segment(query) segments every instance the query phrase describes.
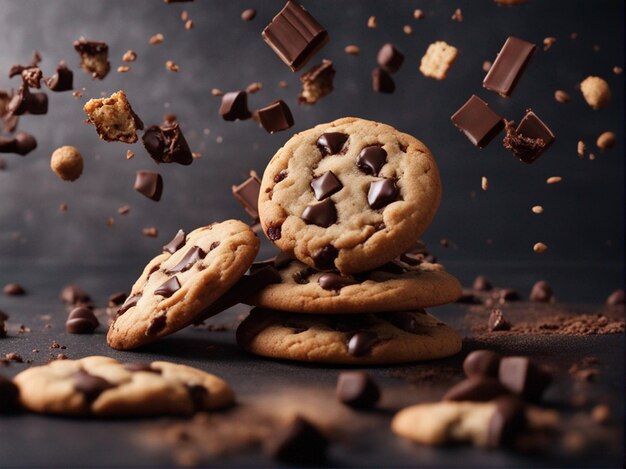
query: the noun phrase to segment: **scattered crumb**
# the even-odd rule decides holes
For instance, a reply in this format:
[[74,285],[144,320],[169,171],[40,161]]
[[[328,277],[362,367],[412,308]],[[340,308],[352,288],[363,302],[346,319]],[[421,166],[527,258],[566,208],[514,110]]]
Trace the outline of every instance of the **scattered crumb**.
[[546,184],[554,184],[558,183],[562,181],[562,177],[558,176],[552,176],[548,178],[547,178],[546,182],[548,183]]
[[554,43],[556,42],[556,38],[552,37],[547,37],[543,39],[544,51],[546,51],[551,48]]
[[185,28],[186,30],[190,30],[193,29],[194,25],[194,24],[193,20],[190,19],[185,22]]
[[83,96],[83,92],[79,90],[76,90],[72,92],[73,97],[77,98],[77,99],[82,97]]
[[125,73],[131,70],[129,66],[118,66],[117,71],[119,73]]
[[403,32],[407,35],[411,35],[413,32],[413,28],[409,25],[404,25],[403,28]]
[[615,133],[608,131],[602,133],[597,139],[596,144],[599,149],[603,150],[607,150],[613,148],[616,143],[617,138]]
[[68,208],[68,204],[63,202],[61,203],[60,203],[58,208],[59,212],[63,213],[67,212]]
[[197,159],[201,158],[203,155],[200,153],[196,152],[192,152],[192,158]]
[[487,177],[484,177],[484,175],[481,179],[481,187],[483,191],[486,191],[488,188],[488,181]]
[[359,55],[360,51],[360,49],[358,46],[354,45],[349,45],[344,48],[345,53],[351,55]]
[[449,245],[450,244],[448,239],[444,238],[441,238],[439,242],[442,247],[448,247]]
[[540,205],[536,205],[531,208],[531,209],[533,213],[537,214],[541,214],[544,212],[544,208]]
[[437,42],[430,44],[424,56],[422,57],[420,65],[420,70],[424,76],[440,80],[445,79],[450,68],[458,56],[458,49],[442,41],[437,41]]
[[127,150],[126,155],[126,159],[128,160],[132,159],[135,155],[135,153],[131,150]]
[[179,70],[179,66],[174,62],[170,60],[167,60],[165,64],[165,66],[169,71],[174,72],[178,72]]
[[592,109],[599,109],[607,106],[611,98],[611,92],[608,83],[602,78],[594,76],[589,76],[580,84],[580,88],[585,100]]
[[578,33],[574,32],[573,31],[570,35],[570,39],[572,40],[576,40],[578,36]]
[[375,29],[377,26],[377,18],[374,16],[370,16],[367,22],[367,27],[371,29]]
[[461,22],[463,21],[463,17],[462,12],[460,8],[457,8],[454,12],[451,18],[453,21]]
[[595,154],[591,153],[590,152],[588,158],[590,161],[594,161],[596,158]]
[[118,214],[123,215],[128,214],[130,210],[130,206],[129,205],[125,205],[120,207],[117,209]]
[[548,250],[548,246],[545,244],[541,242],[538,242],[534,244],[533,248],[534,252],[539,253],[539,254],[544,253]]
[[153,227],[147,227],[142,229],[142,232],[144,236],[154,238],[158,237],[158,230],[156,227],[152,226]]
[[253,82],[246,88],[246,92],[250,94],[256,93],[257,92],[261,90],[263,86],[262,83],[258,82]]
[[577,154],[580,159],[583,159],[586,149],[586,145],[583,140],[579,140],[577,144]]
[[14,352],[10,352],[5,355],[5,359],[10,362],[20,363],[24,362],[23,358],[18,353]]
[[224,95],[223,91],[217,88],[213,88],[211,91],[212,96],[214,96],[219,97]]
[[571,99],[570,95],[566,92],[562,90],[556,90],[554,96],[556,101],[560,103],[566,103],[570,101]]
[[605,423],[609,420],[610,414],[610,409],[607,405],[602,404],[595,406],[592,410],[591,414],[592,418],[596,423],[601,424]]
[[492,66],[492,62],[488,61],[484,61],[482,67],[483,71],[488,73]]
[[136,60],[137,56],[137,54],[132,50],[127,50],[122,57],[122,60],[125,62],[133,62]]
[[107,226],[113,226],[115,223],[115,221],[113,217],[108,217],[106,222]]
[[414,19],[419,20],[423,19],[425,16],[425,15],[421,9],[415,9],[413,13],[413,15]]
[[280,80],[278,84],[280,88],[287,88],[288,86],[288,85],[287,81],[283,80]]
[[622,74],[623,70],[623,68],[619,66],[614,66],[612,69],[612,70],[615,75],[619,75]]
[[181,20],[184,22],[188,20],[189,18],[189,14],[187,10],[183,10],[181,13]]
[[164,37],[163,34],[159,33],[158,33],[149,38],[149,44],[151,45],[155,45],[160,44],[164,41]]

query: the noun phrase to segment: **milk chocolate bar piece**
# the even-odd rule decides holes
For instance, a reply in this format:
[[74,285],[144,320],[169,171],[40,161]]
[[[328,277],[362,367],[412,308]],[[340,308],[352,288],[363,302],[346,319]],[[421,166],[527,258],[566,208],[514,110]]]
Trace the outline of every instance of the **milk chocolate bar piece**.
[[536,49],[535,45],[517,38],[510,36],[505,43],[483,81],[483,87],[487,89],[498,93],[504,97],[509,97],[512,93],[533,54]]

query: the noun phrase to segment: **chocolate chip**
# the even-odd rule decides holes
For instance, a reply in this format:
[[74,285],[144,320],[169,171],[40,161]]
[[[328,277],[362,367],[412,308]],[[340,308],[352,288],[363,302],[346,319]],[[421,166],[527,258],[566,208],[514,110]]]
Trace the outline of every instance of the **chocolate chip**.
[[339,154],[342,150],[344,146],[348,139],[348,135],[342,133],[336,132],[326,132],[319,137],[316,144],[321,153],[323,157],[325,156]]
[[89,294],[83,289],[77,285],[70,284],[65,286],[62,290],[59,297],[61,302],[69,305],[86,304],[90,304],[92,300]]
[[214,243],[213,241],[209,247],[209,252],[213,251],[215,249],[221,244],[220,241],[215,241]]
[[551,287],[548,282],[541,280],[534,284],[531,290],[530,296],[530,300],[536,302],[550,302],[553,297],[553,292]]
[[122,305],[126,300],[127,296],[125,292],[120,292],[112,294],[111,294],[108,299],[108,306],[110,307],[114,307]]
[[99,322],[92,309],[83,307],[77,307],[71,311],[65,324],[66,331],[71,334],[92,334],[99,324]]
[[91,75],[93,79],[104,79],[110,70],[110,63],[108,60],[108,45],[103,42],[87,40],[83,38],[73,43],[74,49],[80,54],[80,67],[85,71]]
[[275,241],[281,238],[281,226],[283,225],[270,225],[267,229],[267,235],[270,240]]
[[470,98],[451,118],[452,123],[461,131],[462,131],[472,144],[479,148],[483,148],[487,145],[501,132],[505,125],[504,120],[488,106],[489,105],[476,95],[472,95]]
[[550,375],[533,363],[526,357],[504,357],[500,362],[498,375],[500,382],[512,392],[530,401],[539,401],[543,393],[550,383],[551,379]]
[[46,114],[48,111],[48,98],[46,94],[42,92],[30,92],[29,88],[24,84],[22,84],[15,95],[11,99],[7,107],[7,108],[13,115],[18,116],[25,114],[40,115]]
[[131,296],[124,302],[124,303],[118,311],[117,315],[122,315],[132,307],[136,306],[139,300],[142,296],[141,294],[136,294]]
[[266,448],[267,453],[273,458],[282,461],[293,463],[310,463],[324,461],[326,457],[326,453],[328,441],[325,437],[316,427],[303,417],[297,416],[289,425],[278,430],[267,443]]
[[339,254],[339,252],[333,245],[329,244],[321,249],[315,256],[313,260],[316,268],[320,270],[330,270],[335,267],[334,263]]
[[479,291],[489,291],[493,289],[492,285],[485,276],[480,275],[475,278],[472,289]]
[[19,393],[19,388],[10,380],[0,375],[0,414],[8,414],[17,412],[20,408]]
[[37,147],[36,139],[31,135],[25,132],[18,132],[15,137],[9,138],[0,136],[0,153],[14,153],[25,156]]
[[404,61],[404,55],[398,51],[396,47],[392,43],[388,43],[383,45],[379,51],[377,57],[377,62],[380,67],[385,71],[392,74],[396,73],[400,68]]
[[172,268],[167,271],[170,273],[175,273],[184,272],[192,267],[200,260],[205,258],[206,254],[202,249],[197,246],[192,246],[187,252],[179,262]]
[[505,288],[500,291],[499,298],[504,301],[517,301],[521,299],[521,298],[518,292],[513,289],[509,288]]
[[516,398],[507,396],[503,396],[496,399],[496,410],[490,419],[488,426],[488,430],[487,447],[496,448],[504,446],[513,446],[516,435],[520,432],[525,423],[525,413],[524,404]]
[[[165,328],[167,320],[167,316],[164,313],[154,317],[151,319],[145,332],[146,336],[153,336],[157,334]],[[155,294],[159,294],[156,291]],[[170,296],[172,295],[167,295]]]
[[219,113],[225,121],[245,120],[248,119],[253,115],[248,111],[247,100],[247,93],[244,91],[233,91],[235,92],[230,92],[223,95]]
[[374,181],[370,183],[368,195],[368,203],[371,208],[375,210],[382,208],[397,200],[399,194],[399,190],[397,186],[394,178],[387,178],[381,181]]
[[159,374],[161,374],[161,370],[153,368],[150,363],[140,362],[131,362],[127,363],[124,363],[123,366],[126,370],[133,372],[149,372]]
[[387,72],[380,68],[377,68],[372,71],[372,87],[375,92],[385,93],[389,94],[395,92],[395,84],[391,76]]
[[349,339],[348,344],[348,352],[355,357],[359,357],[369,353],[373,346],[379,342],[379,338],[377,334],[373,332],[369,331],[360,331],[355,334]]
[[337,192],[343,188],[342,184],[332,171],[327,171],[327,172],[311,181],[310,185],[314,191],[315,197],[318,201],[323,200]]
[[193,406],[194,411],[204,410],[205,406],[205,402],[208,395],[208,391],[205,387],[201,385],[194,384],[192,385],[185,385],[189,396]]
[[308,205],[304,210],[301,217],[307,224],[314,224],[326,228],[337,222],[337,211],[334,202],[329,197],[321,202]]
[[336,388],[336,394],[339,401],[351,407],[361,409],[368,409],[374,407],[380,398],[380,390],[378,386],[367,373],[355,371],[353,372],[344,372],[339,375]]
[[275,183],[278,183],[285,179],[288,175],[288,171],[286,170],[282,170],[277,174],[275,175],[273,179]]
[[193,161],[192,153],[186,140],[177,122],[170,124],[164,124],[160,126],[154,125],[147,128],[142,137],[143,144],[149,154],[154,161],[158,163],[177,163],[183,165],[190,165]]
[[285,102],[281,100],[277,100],[267,106],[256,111],[261,126],[270,134],[288,129],[294,125],[294,120],[291,111]]
[[170,252],[168,253],[173,254],[185,245],[186,237],[185,232],[181,229],[179,229],[175,236],[170,242],[163,246],[163,252]]
[[254,171],[250,171],[249,176],[244,182],[237,186],[233,185],[232,188],[232,193],[235,199],[240,203],[251,218],[255,221],[259,220],[258,209],[258,204],[261,182],[256,172]]
[[154,295],[159,295],[165,298],[169,298],[177,291],[181,288],[181,286],[177,277],[173,276],[156,289],[154,291]]
[[380,319],[386,320],[394,326],[406,332],[422,335],[427,333],[427,329],[422,325],[418,319],[418,314],[425,315],[425,310],[418,310],[414,312],[397,312],[385,313],[384,315],[380,315]]
[[377,176],[387,160],[387,152],[379,145],[365,147],[360,153],[357,158],[357,167],[366,174],[370,175]]
[[44,81],[47,87],[52,91],[57,92],[61,92],[68,91],[73,89],[73,73],[62,60],[57,66],[56,71],[52,76],[45,79]]
[[330,290],[337,291],[341,290],[343,287],[356,284],[358,283],[353,278],[333,273],[323,273],[318,279],[318,283],[320,287],[326,290]]
[[134,189],[150,199],[158,202],[161,198],[163,189],[163,181],[161,176],[157,173],[145,170],[137,171]]
[[483,82],[483,87],[489,90],[496,92],[502,96],[506,97],[510,96],[529,61],[536,49],[535,45],[514,37],[509,36],[493,63]]
[[620,290],[616,290],[606,299],[606,304],[611,306],[622,305],[625,303],[625,295],[624,290],[618,289]]
[[302,91],[298,96],[298,103],[311,105],[315,104],[318,100],[332,92],[334,88],[334,79],[336,71],[331,60],[323,60],[322,63],[312,68],[301,76],[300,80],[302,84]]
[[511,325],[505,318],[501,310],[497,309],[493,309],[490,314],[488,321],[488,330],[492,332],[495,331],[505,331],[511,329]]
[[509,392],[496,378],[478,376],[466,379],[455,385],[446,392],[442,398],[445,401],[467,401],[484,402],[489,401],[497,397],[509,394]]
[[467,377],[473,377],[480,376],[497,378],[500,362],[500,356],[494,352],[487,350],[476,350],[467,355],[463,364],[463,369]]
[[25,289],[19,284],[17,283],[9,283],[4,286],[3,289],[4,294],[8,296],[16,296],[25,295],[26,293]]
[[73,385],[75,390],[83,394],[86,401],[90,403],[94,401],[99,397],[101,393],[116,386],[105,379],[101,377],[92,375],[83,369],[82,368],[73,374]]

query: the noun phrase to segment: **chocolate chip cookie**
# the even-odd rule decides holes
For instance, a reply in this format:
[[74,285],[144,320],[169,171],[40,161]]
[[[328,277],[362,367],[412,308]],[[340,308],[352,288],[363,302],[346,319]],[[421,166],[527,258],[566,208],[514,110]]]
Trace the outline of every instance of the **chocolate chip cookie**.
[[455,354],[461,350],[461,337],[452,329],[423,310],[378,314],[344,315],[317,315],[286,313],[255,308],[237,329],[237,340],[240,346],[252,353],[267,357],[309,362],[362,365],[389,364],[441,358]]
[[294,136],[273,157],[265,171],[262,182],[259,201],[260,220],[266,236],[285,252],[292,253],[302,262],[319,270],[338,270],[345,274],[367,271],[380,266],[400,255],[417,241],[434,216],[441,197],[441,182],[436,164],[430,152],[422,142],[387,125],[356,118],[344,118],[327,124],[322,124]]
[[43,366],[32,367],[15,376],[14,382],[18,386],[22,405],[31,411],[50,414],[78,416],[87,415],[110,417],[169,415],[188,415],[197,411],[223,408],[234,402],[234,394],[228,384],[218,377],[192,367],[161,361],[149,363],[121,363],[114,359],[102,356],[92,356],[76,360],[58,360]]
[[108,345],[116,349],[132,349],[172,333],[190,324],[242,277],[253,261],[259,249],[259,239],[247,224],[236,220],[229,220],[199,228],[186,235],[182,230],[163,248],[163,252],[150,261],[132,288],[130,296],[120,308],[107,334]]

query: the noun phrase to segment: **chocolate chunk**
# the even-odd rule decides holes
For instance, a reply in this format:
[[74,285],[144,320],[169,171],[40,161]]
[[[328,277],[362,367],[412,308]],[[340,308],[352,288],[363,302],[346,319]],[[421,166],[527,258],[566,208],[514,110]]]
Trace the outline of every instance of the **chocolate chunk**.
[[275,241],[281,238],[281,225],[270,225],[267,229],[267,235],[270,240]]
[[289,0],[280,12],[275,16],[271,22],[262,32],[263,39],[292,71],[297,71],[308,62],[313,55],[328,42],[328,35],[326,31],[307,10],[293,1]]
[[322,154],[323,158],[325,156],[339,154],[342,150],[345,144],[348,139],[348,135],[342,133],[336,132],[328,132],[321,135],[318,139],[316,144]]
[[142,137],[142,142],[147,151],[154,161],[158,163],[177,163],[183,165],[190,165],[193,161],[192,153],[180,129],[179,124],[175,122],[172,124],[164,124],[160,126],[154,125],[147,128]]
[[505,288],[500,290],[499,295],[500,300],[505,301],[517,301],[521,299],[519,293],[515,290],[511,288]]
[[274,176],[273,181],[276,183],[278,183],[284,180],[288,175],[288,171],[286,170],[281,170],[279,173]]
[[488,330],[492,332],[495,331],[505,331],[511,329],[511,325],[505,318],[501,310],[497,309],[493,309],[490,314],[488,321]]
[[268,133],[272,134],[276,132],[288,129],[294,125],[294,120],[291,111],[285,102],[281,100],[278,100],[265,107],[258,110],[257,113],[258,119],[261,125]]
[[292,275],[293,280],[298,284],[302,285],[310,283],[309,282],[309,277],[315,273],[316,273],[315,270],[309,267],[307,267],[303,269],[296,272]]
[[124,363],[123,366],[126,370],[133,372],[149,372],[159,374],[161,374],[161,370],[153,368],[150,363],[140,362],[131,362],[127,363]]
[[489,291],[493,289],[492,285],[485,276],[480,275],[475,278],[472,289],[479,291]]
[[465,401],[484,402],[489,401],[497,397],[510,394],[509,392],[496,378],[478,376],[463,380],[452,387],[446,392],[442,398],[445,401]]
[[523,428],[525,424],[525,411],[524,404],[518,399],[508,396],[503,396],[496,399],[496,410],[489,420],[487,446],[493,448],[513,446],[515,438]]
[[388,43],[383,45],[379,51],[377,57],[377,62],[380,67],[385,71],[392,74],[396,73],[400,68],[404,61],[404,56],[392,43]]
[[533,363],[532,363],[528,357],[508,357],[502,358],[500,362],[498,375],[500,382],[512,392],[530,401],[539,401],[543,393],[550,383],[551,379],[550,375]]
[[336,394],[339,401],[351,407],[361,409],[366,409],[373,408],[380,399],[380,390],[378,386],[367,373],[356,371],[351,372],[344,372],[339,375],[336,388]]
[[255,171],[250,171],[249,176],[244,182],[236,186],[232,185],[232,193],[234,197],[243,207],[248,214],[254,221],[258,221],[259,217],[258,210],[258,203],[261,183],[260,179]]
[[390,94],[395,91],[395,84],[391,75],[381,68],[377,68],[372,71],[372,87],[375,92]]
[[90,304],[92,300],[89,294],[83,289],[77,285],[70,284],[65,286],[62,290],[59,297],[61,302],[69,305],[86,304]]
[[332,171],[327,171],[327,172],[311,181],[311,186],[315,194],[315,198],[319,201],[323,200],[337,192],[343,188],[342,184]]
[[81,39],[73,43],[74,49],[80,54],[80,67],[85,71],[91,75],[93,79],[104,79],[110,70],[110,63],[108,60],[108,46],[105,42],[92,41],[81,38]]
[[249,119],[252,115],[248,109],[247,102],[247,93],[244,91],[233,91],[235,92],[230,92],[223,95],[219,113],[225,121],[245,120]]
[[163,181],[161,176],[157,173],[145,170],[137,171],[134,189],[150,199],[158,202],[161,198],[163,189]]
[[257,12],[255,9],[250,8],[245,10],[241,13],[241,19],[244,21],[248,22],[253,20],[256,16]]
[[41,115],[48,113],[48,98],[46,94],[42,92],[30,92],[29,88],[24,84],[22,84],[15,95],[13,95],[7,107],[8,111],[15,116],[19,116],[24,114]]
[[10,296],[18,296],[25,295],[26,293],[25,289],[19,284],[17,283],[8,283],[3,287],[3,291],[5,295]]
[[348,352],[355,357],[359,357],[364,355],[370,352],[373,346],[379,342],[379,338],[377,334],[373,332],[369,331],[359,331],[350,338],[348,342]]
[[124,303],[118,311],[117,315],[122,315],[132,307],[134,307],[142,296],[141,294],[135,294],[126,299]]
[[387,157],[387,153],[380,145],[372,145],[364,148],[359,154],[357,158],[357,166],[363,173],[370,175],[377,176],[384,165],[385,165]]
[[193,406],[194,411],[198,411],[204,409],[206,399],[208,395],[208,390],[204,386],[195,384],[191,385],[186,384],[185,386]]
[[534,284],[531,290],[530,296],[530,300],[536,302],[550,302],[553,297],[553,292],[551,287],[548,282],[541,280]]
[[163,252],[170,252],[168,253],[173,254],[185,245],[186,240],[186,236],[185,232],[181,229],[179,229],[175,236],[170,242],[163,246]]
[[126,300],[127,296],[125,292],[117,292],[119,293],[114,293],[109,296],[107,305],[112,308],[117,306],[121,306]]
[[487,89],[498,93],[505,98],[510,96],[526,67],[536,48],[535,45],[517,38],[509,36],[493,63],[489,71],[483,81],[483,87]]
[[12,381],[0,375],[0,414],[9,414],[14,413],[20,410],[19,389]]
[[1,117],[0,126],[0,131],[4,126],[4,131],[12,133],[16,130],[19,121],[19,117],[12,114],[8,109],[8,105],[12,99],[14,94],[12,90],[8,91],[0,90],[0,119]]
[[90,403],[96,400],[100,395],[100,394],[108,389],[116,387],[116,386],[105,379],[101,377],[92,375],[83,369],[82,368],[73,374],[73,385],[75,390],[83,394],[86,401]]
[[49,89],[54,92],[58,92],[69,91],[73,89],[73,73],[62,60],[57,66],[56,72],[51,77],[45,78],[44,82]]
[[91,334],[99,326],[99,322],[91,308],[81,307],[77,307],[71,311],[65,324],[66,331],[71,334]]
[[202,249],[197,246],[192,246],[187,252],[179,262],[173,268],[168,270],[169,273],[175,273],[184,272],[188,270],[194,266],[197,262],[205,257],[206,253]]
[[154,295],[159,295],[165,298],[169,298],[177,291],[181,288],[181,286],[177,277],[173,276],[156,289],[154,291]]
[[321,202],[308,205],[304,210],[301,217],[307,224],[314,224],[326,228],[337,222],[337,211],[334,202],[329,197]]
[[356,284],[358,283],[353,278],[333,273],[323,273],[318,279],[318,283],[320,287],[326,290],[330,290],[337,291],[341,290],[343,287]]
[[21,72],[23,83],[25,83],[28,87],[32,88],[41,89],[41,81],[43,77],[41,69],[38,67],[32,67],[25,69]]
[[333,245],[329,244],[323,248],[318,252],[314,258],[315,267],[320,270],[330,270],[335,267],[334,263],[339,254],[339,252]]
[[[160,314],[160,315],[153,317],[150,321],[146,330],[145,334],[148,336],[153,336],[157,334],[165,328],[167,320],[167,316],[164,314]],[[166,296],[167,297],[171,296],[171,294]],[[156,291],[155,294],[159,294]]]
[[553,133],[540,118],[529,109],[516,130],[513,121],[506,121],[506,134],[503,143],[504,147],[509,150],[524,163],[531,164],[554,142],[555,138]]
[[624,290],[619,289],[610,294],[606,301],[606,304],[612,306],[623,305],[625,302],[625,295]]
[[328,441],[325,437],[316,427],[303,417],[297,416],[289,425],[278,430],[267,443],[266,448],[267,453],[273,458],[282,461],[293,463],[311,463],[320,462],[325,460]]
[[368,203],[371,208],[375,210],[380,209],[397,200],[399,194],[399,190],[395,182],[395,178],[387,178],[381,181],[374,181],[370,183],[368,195]]
[[480,376],[497,378],[500,362],[500,356],[493,351],[485,350],[476,350],[467,355],[463,363],[463,369],[467,377],[476,377]]
[[396,327],[406,332],[423,335],[423,334],[427,333],[427,329],[422,326],[418,320],[418,314],[425,314],[425,310],[418,310],[414,312],[393,312],[378,316],[382,319],[387,321]]
[[315,104],[318,100],[331,93],[334,88],[334,79],[336,71],[331,60],[323,60],[322,63],[312,68],[301,76],[300,80],[302,84],[302,91],[298,96],[298,104]]
[[0,153],[15,153],[24,156],[34,150],[37,146],[36,139],[31,135],[25,132],[18,132],[15,137],[9,138],[0,136]]
[[451,121],[456,127],[464,133],[471,143],[479,148],[483,148],[491,142],[495,136],[499,134],[504,127],[504,120],[488,106],[488,104],[475,95],[472,95],[468,101],[451,117]]

